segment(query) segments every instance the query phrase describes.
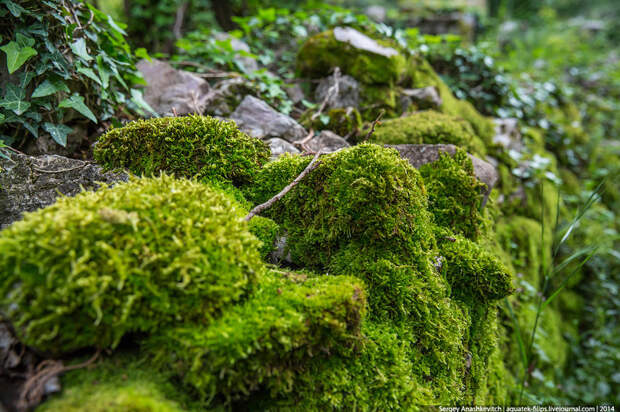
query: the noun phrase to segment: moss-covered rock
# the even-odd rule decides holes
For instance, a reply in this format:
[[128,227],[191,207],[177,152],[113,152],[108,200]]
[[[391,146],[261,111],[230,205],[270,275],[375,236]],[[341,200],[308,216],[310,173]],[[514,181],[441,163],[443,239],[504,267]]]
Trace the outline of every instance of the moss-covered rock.
[[368,84],[392,84],[398,81],[404,72],[405,64],[405,59],[399,54],[388,56],[357,48],[346,42],[337,40],[333,30],[329,30],[310,37],[299,50],[296,61],[297,70],[300,76],[310,78],[320,78],[327,77],[335,67],[339,67],[342,72],[352,76],[360,82]]
[[487,153],[484,144],[476,135],[469,123],[460,118],[433,111],[422,111],[403,117],[383,121],[381,125],[377,127],[371,138],[373,142],[381,144],[453,144],[463,148],[473,154],[481,156]]
[[276,249],[276,241],[280,230],[279,225],[272,220],[271,219],[259,216],[254,216],[249,222],[249,231],[257,237],[262,243],[261,247],[259,249],[260,255],[264,260],[270,253]]
[[324,130],[329,130],[340,136],[350,136],[354,140],[357,136],[362,126],[362,118],[359,111],[354,108],[350,107],[348,108],[342,108],[330,109],[326,114],[329,119],[327,123],[323,123],[320,116],[313,119],[312,118],[316,111],[308,109],[300,118],[300,122],[305,128],[317,131]]
[[351,353],[360,336],[360,326],[365,310],[365,295],[363,284],[358,279],[339,276],[328,276],[310,277],[302,273],[271,271],[260,278],[260,287],[252,297],[244,303],[231,308],[220,318],[207,327],[201,324],[181,326],[163,331],[146,342],[144,347],[154,355],[155,362],[164,369],[173,368],[182,378],[183,382],[198,393],[200,399],[210,401],[218,396],[226,402],[245,398],[252,392],[264,387],[274,393],[292,390],[291,383],[296,373],[306,367],[306,362],[313,358],[325,359],[326,354],[334,355]]
[[151,367],[147,361],[132,354],[124,353],[117,353],[112,357],[98,362],[89,368],[72,371],[62,378],[62,392],[53,396],[37,408],[37,412],[80,412],[84,411],[101,412],[171,412],[194,411],[200,410],[199,405],[192,401],[189,396],[178,390],[169,380],[171,374],[158,371]]
[[248,230],[247,224],[242,219],[246,212],[227,195],[198,182],[163,176],[156,178],[134,179],[127,183],[93,192],[84,192],[73,198],[61,198],[52,206],[29,214],[0,233],[0,309],[11,320],[22,342],[41,351],[62,353],[89,346],[104,348],[115,347],[126,332],[153,331],[174,323],[191,321],[206,323],[218,316],[222,308],[242,298],[252,290],[263,267],[258,250],[260,243]]
[[436,223],[470,239],[475,240],[480,236],[484,222],[482,207],[483,193],[486,189],[486,185],[477,180],[474,171],[472,161],[464,150],[457,150],[453,157],[446,153],[441,153],[438,161],[424,165],[419,169],[424,180],[429,199],[429,207],[434,216]]
[[270,153],[268,145],[239,131],[234,122],[221,121],[216,118],[190,115],[183,117],[173,117],[142,120],[131,122],[123,127],[109,130],[97,142],[94,151],[95,160],[107,169],[124,168],[135,174],[148,176],[157,175],[161,172],[172,173],[177,177],[196,177],[203,181],[229,182],[239,185],[249,182],[261,166],[269,159]]
[[488,147],[493,146],[494,126],[492,121],[479,113],[472,104],[464,100],[460,100],[455,97],[449,88],[437,74],[426,60],[419,56],[411,56],[407,64],[408,66],[407,70],[410,87],[419,88],[430,86],[436,86],[442,100],[441,112],[461,118],[469,122],[475,133],[485,144]]

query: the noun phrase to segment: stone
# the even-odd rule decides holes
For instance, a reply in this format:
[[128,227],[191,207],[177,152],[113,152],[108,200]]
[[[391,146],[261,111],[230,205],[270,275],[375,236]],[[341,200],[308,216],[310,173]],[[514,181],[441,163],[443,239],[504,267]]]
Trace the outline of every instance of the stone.
[[215,84],[211,90],[206,94],[204,101],[204,106],[203,113],[214,116],[218,116],[222,117],[229,116],[242,99],[250,90],[244,77],[236,77],[223,80]]
[[251,51],[249,45],[241,40],[230,35],[230,34],[223,32],[217,32],[214,36],[217,40],[222,41],[230,40],[230,44],[233,50],[241,53],[237,54],[235,58],[243,67],[243,72],[250,73],[255,71],[259,69],[256,59],[246,54],[251,54]]
[[353,107],[358,108],[360,104],[360,85],[356,79],[348,75],[340,75],[338,71],[332,75],[321,80],[315,92],[315,100],[321,104],[326,100],[326,108],[329,109]]
[[292,102],[294,104],[300,103],[301,101],[305,99],[305,95],[303,90],[301,86],[297,83],[293,83],[295,84],[291,84],[285,85],[284,90],[286,93],[288,97]]
[[[411,165],[417,169],[425,164],[434,162],[439,159],[440,153],[445,152],[452,155],[456,152],[457,146],[449,144],[403,144],[399,145],[385,145],[385,147],[395,148],[403,158],[407,159]],[[489,163],[470,154],[468,154],[472,162],[476,178],[487,186],[487,190],[484,195],[482,206],[485,205],[489,195],[499,178],[497,170]]]
[[436,110],[440,108],[442,104],[442,100],[438,88],[434,86],[428,86],[423,88],[411,89],[402,89],[400,99],[402,112],[405,112],[411,105],[415,105],[417,110],[425,110],[432,109]]
[[85,189],[89,190],[99,188],[98,182],[110,184],[128,179],[128,175],[122,172],[105,172],[98,166],[90,162],[55,155],[31,156],[19,154],[11,154],[10,159],[0,158],[0,229],[21,218],[23,213],[37,210],[53,203],[59,195],[73,196]]
[[338,135],[328,130],[324,130],[317,136],[316,136],[306,143],[306,147],[307,147],[314,152],[322,151],[324,153],[332,153],[341,149],[347,148],[351,146],[345,139]]
[[507,150],[513,150],[519,153],[523,152],[524,146],[517,119],[513,118],[499,119],[494,119],[495,129],[495,134],[492,141]]
[[301,152],[298,149],[290,143],[282,139],[278,138],[272,138],[265,141],[269,144],[271,151],[271,161],[279,157],[285,153],[297,154]]
[[137,68],[142,74],[147,84],[144,94],[145,101],[161,116],[169,116],[175,113],[181,115],[193,113],[202,113],[206,103],[206,98],[210,88],[207,82],[203,79],[190,72],[174,69],[169,63],[152,58],[152,61],[142,60],[137,64]]
[[377,22],[381,23],[385,22],[387,14],[386,10],[384,7],[377,5],[371,5],[365,9],[365,13],[368,17]]
[[348,43],[355,48],[386,57],[390,57],[398,55],[398,52],[393,48],[382,46],[375,40],[350,27],[337,27],[333,29],[334,38],[338,41]]
[[247,95],[229,118],[235,121],[239,129],[251,136],[262,139],[266,139],[278,137],[291,143],[304,138],[307,134],[306,130],[293,119],[288,116],[278,112],[263,101],[250,95]]

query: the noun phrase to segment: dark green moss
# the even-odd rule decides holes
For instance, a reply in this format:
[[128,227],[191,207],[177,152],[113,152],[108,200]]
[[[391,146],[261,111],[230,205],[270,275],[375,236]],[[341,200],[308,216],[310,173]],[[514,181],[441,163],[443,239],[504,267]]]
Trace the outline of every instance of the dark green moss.
[[94,192],[84,192],[72,198],[60,198],[54,205],[30,214],[0,233],[0,309],[13,322],[21,341],[39,350],[62,353],[89,346],[104,348],[115,347],[126,332],[158,330],[165,325],[188,321],[207,322],[217,316],[222,308],[242,298],[252,290],[263,267],[258,251],[260,244],[247,228],[242,218],[246,212],[226,195],[201,183],[162,175],[157,178],[134,179],[129,182]]
[[259,251],[262,258],[265,259],[272,251],[276,249],[276,245],[275,245],[277,237],[280,231],[279,225],[272,220],[261,216],[254,216],[249,222],[249,231],[257,237],[262,243]]
[[463,148],[469,152],[480,156],[486,153],[485,145],[476,135],[468,122],[456,117],[433,111],[422,111],[403,117],[387,120],[377,127],[372,136],[372,141],[381,144],[453,144]]
[[452,156],[444,152],[436,162],[424,165],[420,169],[420,173],[424,179],[429,199],[429,207],[434,216],[436,223],[472,240],[476,240],[481,235],[484,219],[481,210],[483,195],[486,185],[478,181],[474,173],[472,162],[466,152],[459,150]]
[[365,312],[365,295],[363,286],[357,279],[339,276],[310,277],[300,273],[271,271],[260,279],[260,287],[252,297],[243,304],[231,308],[220,318],[206,328],[202,325],[188,325],[165,330],[160,334],[149,339],[145,345],[146,350],[154,354],[154,361],[164,369],[173,368],[187,385],[197,393],[200,399],[209,401],[219,395],[227,402],[238,399],[243,399],[263,386],[274,392],[291,390],[290,384],[297,371],[303,369],[308,361],[314,357],[324,359],[326,354],[350,354],[360,337],[360,324]]
[[238,130],[234,122],[228,122],[209,117],[191,115],[183,117],[160,118],[134,121],[121,128],[111,130],[99,138],[94,150],[94,159],[107,169],[124,168],[135,174],[148,176],[157,175],[161,172],[171,173],[178,177],[196,177],[202,181],[232,182],[235,186],[249,182],[260,167],[269,159],[270,153],[269,148],[263,141],[248,136]]
[[405,62],[403,57],[397,54],[391,57],[387,57],[355,48],[348,43],[337,41],[331,30],[311,37],[303,44],[298,53],[296,61],[297,71],[302,77],[313,78],[320,78],[327,77],[335,67],[339,67],[342,73],[351,75],[359,81],[368,84],[391,84],[398,81],[404,72]]
[[312,118],[316,111],[309,109],[302,115],[299,121],[305,128],[317,131],[324,130],[329,130],[343,137],[349,136],[349,140],[354,141],[358,135],[362,126],[362,119],[358,110],[354,108],[339,108],[335,109],[331,109],[325,114],[330,118],[326,125],[322,122],[320,117],[316,117],[313,121]]

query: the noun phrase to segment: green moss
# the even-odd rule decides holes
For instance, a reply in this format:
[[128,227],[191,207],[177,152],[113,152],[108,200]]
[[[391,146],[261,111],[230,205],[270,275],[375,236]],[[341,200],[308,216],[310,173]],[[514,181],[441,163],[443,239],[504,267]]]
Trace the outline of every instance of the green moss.
[[382,85],[363,85],[361,91],[361,105],[360,109],[363,120],[370,122],[375,120],[382,111],[384,113],[382,118],[386,119],[398,116],[401,112],[398,105],[398,94],[395,87]]
[[355,48],[348,43],[337,41],[331,30],[310,37],[299,50],[296,61],[297,70],[300,76],[310,78],[320,78],[327,77],[335,67],[339,67],[342,73],[350,75],[365,84],[392,84],[398,81],[402,74],[405,67],[405,59],[399,55],[387,57]]
[[459,237],[440,236],[440,251],[445,260],[445,266],[442,270],[451,286],[451,293],[453,297],[467,301],[486,302],[503,298],[512,293],[512,278],[508,270],[498,258],[477,244],[467,239]]
[[265,259],[272,251],[276,249],[276,245],[275,245],[277,237],[280,231],[279,225],[272,220],[261,216],[254,216],[249,222],[249,231],[257,237],[262,243],[259,251],[262,258]]
[[486,189],[486,185],[478,181],[474,173],[472,162],[467,153],[461,150],[457,150],[453,157],[446,153],[442,153],[436,162],[424,165],[420,169],[420,173],[424,179],[429,199],[429,207],[434,216],[436,223],[470,239],[475,240],[480,236],[484,220],[481,210],[482,200],[482,192]]
[[37,408],[37,412],[79,412],[83,411],[102,412],[177,412],[193,410],[200,410],[189,398],[170,383],[166,374],[156,371],[145,360],[140,360],[135,356],[117,352],[113,357],[98,362],[89,368],[72,371],[62,378],[62,392],[53,396]]
[[154,362],[164,369],[173,368],[182,378],[183,382],[196,391],[200,399],[211,401],[219,394],[228,402],[245,397],[264,386],[273,392],[290,391],[292,380],[297,371],[303,369],[308,361],[314,357],[323,359],[325,354],[350,353],[360,336],[360,325],[365,309],[365,295],[363,286],[357,279],[339,276],[308,277],[304,274],[271,271],[261,278],[260,287],[249,301],[230,309],[220,318],[206,328],[202,325],[181,326],[166,330],[148,340],[144,347],[154,354]]
[[247,223],[241,220],[245,211],[223,193],[195,181],[179,180],[163,175],[157,178],[133,179],[129,182],[94,192],[84,192],[73,198],[60,198],[54,205],[30,214],[0,233],[0,308],[12,322],[23,342],[41,351],[61,353],[89,346],[104,348],[115,347],[126,332],[158,330],[165,325],[188,321],[207,322],[217,316],[222,308],[241,299],[252,290],[263,267],[258,251],[260,243],[247,229]]
[[478,138],[469,124],[460,118],[432,111],[422,111],[403,117],[384,121],[375,131],[372,136],[372,141],[381,144],[452,144],[464,148],[469,152],[480,156],[486,153],[485,147],[482,141]]
[[342,108],[330,109],[326,114],[329,118],[327,124],[323,123],[320,116],[316,117],[313,121],[311,118],[317,111],[309,109],[301,115],[299,122],[306,128],[317,131],[324,130],[329,130],[343,137],[348,136],[352,141],[358,135],[362,125],[362,119],[359,111],[354,108],[351,107],[347,108]]
[[209,117],[191,115],[183,117],[160,118],[134,121],[120,128],[110,130],[99,139],[94,150],[94,158],[107,169],[124,168],[137,175],[155,176],[161,172],[172,173],[177,177],[196,177],[203,181],[231,182],[237,186],[249,182],[257,171],[269,158],[270,153],[269,148],[264,142],[241,133],[233,122],[228,122]]
[[418,56],[412,56],[407,64],[408,66],[407,73],[411,87],[420,88],[431,86],[437,87],[442,100],[441,111],[446,114],[461,118],[469,122],[475,133],[484,143],[488,148],[493,146],[494,126],[492,120],[478,113],[474,107],[469,102],[457,99],[452,93],[449,88],[437,74],[426,60]]

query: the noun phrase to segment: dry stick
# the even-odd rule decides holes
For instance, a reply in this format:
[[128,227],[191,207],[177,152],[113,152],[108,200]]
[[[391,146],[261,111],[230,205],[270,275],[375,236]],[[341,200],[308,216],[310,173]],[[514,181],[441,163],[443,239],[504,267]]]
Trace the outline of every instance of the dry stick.
[[45,360],[40,363],[37,368],[37,373],[30,377],[23,385],[18,402],[18,410],[28,410],[40,402],[45,393],[45,384],[55,376],[72,370],[84,368],[94,363],[102,352],[98,349],[92,357],[86,361],[75,365],[64,366],[61,361]]
[[252,209],[249,213],[243,220],[248,221],[253,217],[263,211],[269,208],[276,202],[284,196],[295,186],[309,173],[317,167],[321,163],[317,161],[322,153],[323,152],[319,151],[315,155],[311,161],[301,173],[288,185],[277,194],[266,202],[259,205]]
[[340,70],[338,66],[334,70],[334,84],[329,88],[323,101],[318,111],[311,116],[311,121],[314,121],[317,117],[321,115],[327,104],[331,98],[337,96],[339,92]]
[[366,142],[370,137],[374,131],[375,129],[376,124],[378,123],[384,114],[385,112],[383,109],[379,114],[377,118],[372,122],[371,129],[366,136],[363,141],[364,142]]
[[306,152],[310,152],[309,148],[306,145],[307,142],[313,138],[314,134],[314,130],[310,128],[308,135],[304,138],[300,140],[293,142],[294,145],[300,147]]

